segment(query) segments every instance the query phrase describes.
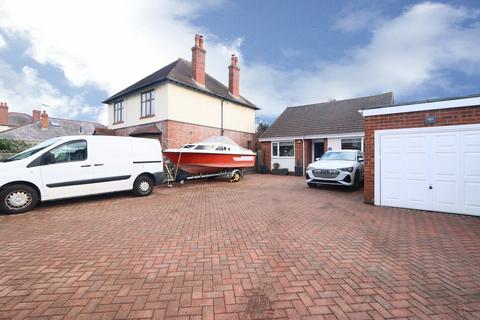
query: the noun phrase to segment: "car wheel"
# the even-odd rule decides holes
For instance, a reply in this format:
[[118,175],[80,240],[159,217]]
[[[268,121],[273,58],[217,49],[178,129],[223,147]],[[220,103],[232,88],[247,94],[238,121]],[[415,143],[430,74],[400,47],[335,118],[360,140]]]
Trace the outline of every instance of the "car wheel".
[[33,188],[27,185],[17,184],[5,187],[0,193],[0,211],[10,214],[21,213],[26,212],[34,208],[38,202],[39,197],[37,191]]
[[360,177],[359,173],[355,173],[354,178],[354,182],[351,187],[352,190],[357,190],[359,188],[360,184]]
[[152,178],[146,175],[141,175],[135,180],[133,188],[133,192],[135,196],[146,196],[150,195],[153,191],[154,185]]

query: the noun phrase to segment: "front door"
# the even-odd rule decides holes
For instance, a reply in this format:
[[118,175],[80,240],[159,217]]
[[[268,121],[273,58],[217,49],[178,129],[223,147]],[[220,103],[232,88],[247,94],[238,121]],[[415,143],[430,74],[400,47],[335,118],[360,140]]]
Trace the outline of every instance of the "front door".
[[314,145],[314,160],[321,157],[324,153],[324,142],[315,142]]

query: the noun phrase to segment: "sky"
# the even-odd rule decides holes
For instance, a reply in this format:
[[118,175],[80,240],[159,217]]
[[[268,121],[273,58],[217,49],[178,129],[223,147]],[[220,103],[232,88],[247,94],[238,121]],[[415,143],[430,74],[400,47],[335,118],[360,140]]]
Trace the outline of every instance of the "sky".
[[229,57],[233,53],[239,56],[240,74],[240,93],[262,109],[257,113],[257,120],[271,122],[288,106],[359,97],[393,91],[396,102],[465,95],[480,93],[480,2],[464,0],[439,1],[379,0],[322,1],[312,0],[237,0],[79,0],[0,0],[0,100],[8,103],[11,111],[31,113],[32,108],[46,110],[50,116],[97,121],[106,124],[107,118],[104,99],[180,57],[190,60],[194,34],[204,34],[206,49],[206,71],[227,85]]

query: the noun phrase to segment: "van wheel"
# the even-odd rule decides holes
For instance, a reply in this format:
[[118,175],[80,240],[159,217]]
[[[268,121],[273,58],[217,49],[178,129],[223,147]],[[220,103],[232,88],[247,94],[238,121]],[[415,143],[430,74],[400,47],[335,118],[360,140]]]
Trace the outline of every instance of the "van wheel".
[[135,180],[133,188],[133,192],[135,196],[147,196],[151,194],[153,190],[154,185],[153,181],[149,176],[145,175],[141,175]]
[[26,212],[34,208],[38,202],[39,197],[37,191],[33,188],[27,185],[19,184],[8,186],[0,192],[0,211],[10,214],[21,213]]

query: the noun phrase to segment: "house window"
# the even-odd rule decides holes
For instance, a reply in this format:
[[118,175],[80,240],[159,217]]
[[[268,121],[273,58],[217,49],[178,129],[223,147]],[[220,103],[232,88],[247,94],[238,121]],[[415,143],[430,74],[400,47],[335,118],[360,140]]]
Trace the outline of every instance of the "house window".
[[353,139],[342,139],[341,142],[341,148],[343,149],[347,149],[362,150],[362,147],[361,138],[355,138]]
[[123,122],[123,101],[119,101],[114,103],[114,123],[119,123]]
[[272,142],[272,156],[275,157],[294,157],[294,144],[293,140],[288,142]]
[[247,149],[251,149],[250,150],[252,149],[252,142],[253,141],[249,140],[247,142]]
[[150,91],[142,93],[141,96],[141,118],[146,117],[153,116],[155,112],[154,107],[154,98],[155,100],[154,94],[154,90],[150,90]]

